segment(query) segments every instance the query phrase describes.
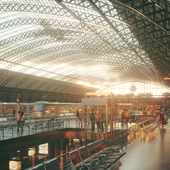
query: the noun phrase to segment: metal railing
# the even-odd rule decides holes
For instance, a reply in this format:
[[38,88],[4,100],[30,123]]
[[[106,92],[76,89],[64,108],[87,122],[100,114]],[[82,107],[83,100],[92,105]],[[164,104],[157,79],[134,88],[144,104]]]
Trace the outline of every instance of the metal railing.
[[76,122],[76,118],[72,118],[66,117],[68,118],[60,117],[56,118],[56,116],[52,121],[50,117],[47,117],[43,119],[32,119],[32,116],[28,115],[26,115],[24,124],[22,127],[22,121],[18,127],[17,124],[16,117],[10,116],[12,117],[3,117],[5,121],[1,121],[3,120],[1,116],[0,129],[0,140],[4,140],[13,138],[17,137],[30,135],[40,133],[52,131],[60,129],[69,128],[80,128],[79,124]]
[[[118,129],[113,132],[113,134],[108,134],[105,138],[101,138],[100,136],[100,132],[99,134],[96,134],[92,133],[92,141],[95,142],[102,140],[104,139],[104,140],[109,146],[113,148],[118,152],[118,151],[122,152],[123,150],[127,148],[128,145],[132,143],[138,139],[140,139],[140,136],[136,133],[140,131],[140,124],[141,124],[147,121],[142,121],[137,124],[126,129],[120,130]],[[49,163],[50,164],[51,162],[51,166],[55,164],[57,170],[72,170],[76,169],[72,166],[71,161],[69,155],[70,152],[61,155],[54,158],[41,163],[35,166],[42,166],[42,168],[46,165],[44,164],[48,164],[48,167],[50,167]],[[99,135],[99,140],[97,140],[95,141],[95,137],[93,137],[93,135]],[[32,167],[31,167],[26,170],[31,170],[34,168]],[[92,144],[90,143],[86,144],[88,145]],[[75,151],[77,150],[76,148]],[[71,152],[73,152],[72,150]],[[48,170],[48,168],[46,169]]]

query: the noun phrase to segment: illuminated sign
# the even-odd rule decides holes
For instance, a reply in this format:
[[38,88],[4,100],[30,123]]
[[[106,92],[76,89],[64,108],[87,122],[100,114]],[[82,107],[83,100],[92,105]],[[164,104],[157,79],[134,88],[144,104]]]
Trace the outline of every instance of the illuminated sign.
[[21,161],[9,161],[9,170],[21,170]]
[[32,156],[35,155],[36,151],[35,153],[35,148],[30,148],[28,151],[28,156]]
[[88,106],[95,105],[106,105],[107,99],[105,98],[83,98],[82,101],[82,105],[90,105]]
[[116,103],[116,105],[132,105],[132,103],[118,103],[120,104]]
[[42,154],[48,154],[48,143],[44,143],[46,144],[39,145],[39,153]]

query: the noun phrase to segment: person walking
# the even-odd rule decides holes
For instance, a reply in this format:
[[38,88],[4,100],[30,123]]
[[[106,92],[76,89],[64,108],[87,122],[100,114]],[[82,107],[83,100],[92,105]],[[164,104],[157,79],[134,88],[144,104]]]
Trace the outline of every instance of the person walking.
[[20,111],[19,110],[16,117],[17,123],[17,133],[19,134],[20,123],[21,121]]
[[77,126],[79,119],[79,110],[77,110],[76,113],[76,126]]
[[54,120],[54,114],[52,110],[50,114],[51,122],[55,121]]
[[162,111],[160,115],[160,119],[162,122],[162,127],[163,129],[164,121],[164,111]]
[[21,113],[21,132],[23,133],[24,130],[23,129],[25,121],[25,118],[23,110]]
[[130,117],[128,110],[126,109],[125,115],[126,127],[127,128],[128,128],[128,124]]
[[121,119],[122,129],[123,127],[124,120],[125,114],[125,108],[123,112],[122,111]]
[[106,131],[106,116],[105,112],[102,112],[101,115],[101,121],[102,119],[101,126],[102,132],[104,132],[104,128]]
[[81,110],[78,117],[79,121],[79,127],[81,125],[82,113],[82,112]]
[[14,107],[13,111],[13,115],[15,118],[16,111]]
[[93,133],[94,132],[95,126],[95,114],[93,108],[91,113],[90,114],[91,127]]
[[54,131],[54,118],[55,116],[52,110],[50,114],[51,122],[51,127]]
[[99,112],[95,114],[95,116],[97,127],[98,133],[100,130],[100,112]]

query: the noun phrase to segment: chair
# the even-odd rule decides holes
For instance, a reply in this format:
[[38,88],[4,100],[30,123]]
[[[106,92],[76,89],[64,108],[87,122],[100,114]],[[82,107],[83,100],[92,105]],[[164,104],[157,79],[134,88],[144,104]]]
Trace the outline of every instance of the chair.
[[71,163],[73,166],[73,168],[77,170],[78,169],[90,169],[91,165],[89,164],[83,164],[83,163],[80,157],[78,150],[75,150],[71,152],[70,151],[69,155]]
[[92,165],[94,164],[98,164],[99,163],[99,159],[98,158],[94,159],[96,158],[90,158],[88,151],[86,146],[79,148],[78,151],[81,159],[83,163],[83,164],[87,164],[88,163]]
[[87,149],[91,159],[94,158],[98,158],[99,160],[100,161],[106,157],[106,155],[104,154],[100,155],[102,154],[99,155],[93,143],[92,143],[88,145],[87,144]]

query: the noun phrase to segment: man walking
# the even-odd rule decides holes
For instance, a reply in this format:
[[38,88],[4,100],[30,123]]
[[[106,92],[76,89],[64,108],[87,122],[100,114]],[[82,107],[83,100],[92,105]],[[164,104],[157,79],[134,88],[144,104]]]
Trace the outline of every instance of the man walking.
[[91,124],[92,132],[94,132],[95,126],[95,114],[93,108],[91,114],[90,112],[90,116]]

